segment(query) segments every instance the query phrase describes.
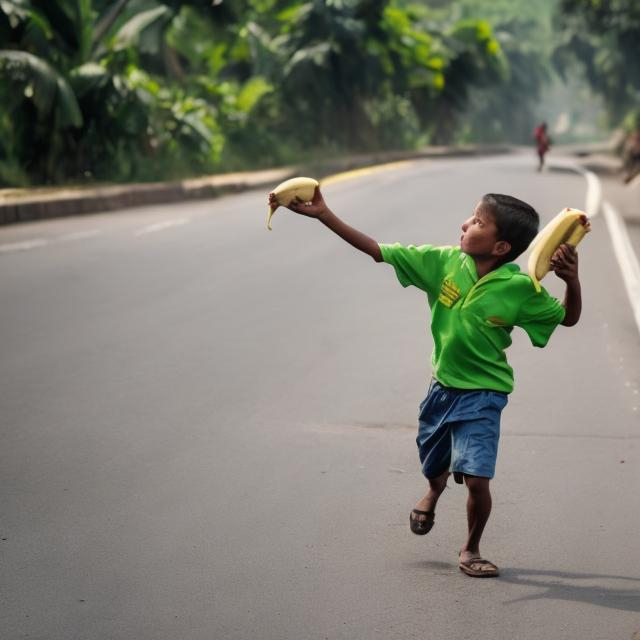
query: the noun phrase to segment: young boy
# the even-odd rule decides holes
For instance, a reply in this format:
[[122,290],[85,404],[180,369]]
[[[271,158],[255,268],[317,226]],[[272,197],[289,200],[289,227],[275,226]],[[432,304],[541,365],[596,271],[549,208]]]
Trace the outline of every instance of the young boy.
[[[481,557],[479,544],[492,507],[489,483],[494,474],[498,444],[500,415],[513,388],[513,372],[506,359],[505,350],[511,343],[510,333],[514,326],[522,326],[535,346],[544,347],[558,323],[569,327],[577,323],[581,312],[581,290],[578,274],[578,259],[574,247],[563,245],[553,255],[552,269],[567,284],[563,303],[550,296],[546,290],[536,293],[530,278],[511,262],[526,249],[538,232],[539,216],[531,206],[513,197],[499,194],[486,194],[478,204],[472,216],[463,223],[460,245],[445,247],[379,244],[368,236],[344,223],[328,207],[317,188],[312,203],[296,201],[287,207],[297,213],[317,219],[351,245],[369,255],[376,261],[392,264],[403,287],[414,285],[426,292],[432,317],[431,326],[434,343],[432,359],[433,377],[427,396],[420,406],[417,442],[422,471],[428,482],[428,491],[410,513],[410,528],[417,536],[428,533],[434,523],[435,507],[452,472],[457,483],[466,483],[468,491],[467,509],[468,537],[460,551],[459,568],[469,576],[492,577],[500,574],[497,566]],[[269,204],[278,205],[270,193]]]

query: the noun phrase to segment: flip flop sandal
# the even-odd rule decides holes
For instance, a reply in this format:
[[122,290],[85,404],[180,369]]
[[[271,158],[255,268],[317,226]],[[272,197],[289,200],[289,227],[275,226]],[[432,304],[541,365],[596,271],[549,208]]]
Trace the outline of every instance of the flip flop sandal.
[[[434,511],[425,511],[413,509],[410,515],[410,528],[413,533],[417,535],[425,535],[430,531],[434,524],[434,518],[435,514]],[[419,519],[414,516],[425,516],[425,519]]]
[[461,561],[459,563],[459,569],[469,576],[476,577],[495,577],[499,576],[499,571],[497,566],[489,561],[482,558],[473,558],[465,562]]

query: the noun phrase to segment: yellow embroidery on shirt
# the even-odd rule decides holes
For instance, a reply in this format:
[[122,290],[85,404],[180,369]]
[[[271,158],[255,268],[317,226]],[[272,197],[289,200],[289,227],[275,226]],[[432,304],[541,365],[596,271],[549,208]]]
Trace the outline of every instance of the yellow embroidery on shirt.
[[448,279],[443,282],[438,299],[442,304],[449,308],[450,308],[461,298],[461,289],[452,280]]

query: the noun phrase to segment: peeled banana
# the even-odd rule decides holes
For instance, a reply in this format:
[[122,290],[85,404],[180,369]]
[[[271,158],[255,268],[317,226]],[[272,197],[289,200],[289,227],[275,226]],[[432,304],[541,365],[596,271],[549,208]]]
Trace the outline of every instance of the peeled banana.
[[[312,178],[304,177],[294,177],[279,184],[272,192],[276,197],[278,204],[284,206],[288,206],[296,197],[306,202],[313,200],[315,190],[319,185],[318,181]],[[267,228],[272,231],[271,219],[277,207],[270,206],[268,210]]]
[[590,229],[588,224],[582,224],[587,215],[582,211],[570,208],[565,208],[550,221],[538,234],[531,244],[527,268],[537,293],[541,290],[540,280],[550,271],[550,261],[557,248],[564,243],[576,247]]

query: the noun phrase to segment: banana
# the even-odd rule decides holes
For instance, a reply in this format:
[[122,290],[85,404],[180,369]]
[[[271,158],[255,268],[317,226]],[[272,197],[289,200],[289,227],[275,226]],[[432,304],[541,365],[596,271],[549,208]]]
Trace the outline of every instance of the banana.
[[530,247],[527,269],[537,292],[541,290],[540,280],[550,271],[550,261],[555,251],[560,245],[565,243],[576,247],[590,229],[588,222],[585,226],[581,220],[587,216],[584,212],[576,209],[565,208],[558,214],[541,230],[533,241]]
[[[319,182],[313,178],[303,177],[294,177],[279,184],[273,191],[279,205],[287,206],[297,197],[306,202],[313,199],[315,188],[319,186]],[[277,207],[270,206],[268,210],[267,228],[272,231],[271,218]]]

